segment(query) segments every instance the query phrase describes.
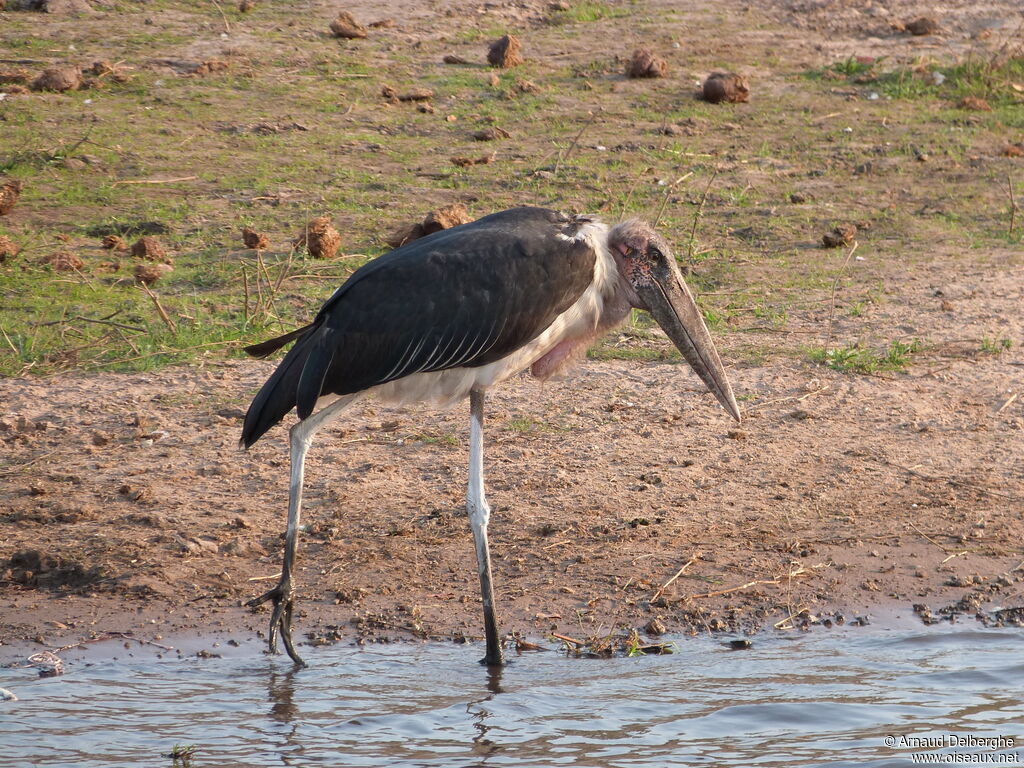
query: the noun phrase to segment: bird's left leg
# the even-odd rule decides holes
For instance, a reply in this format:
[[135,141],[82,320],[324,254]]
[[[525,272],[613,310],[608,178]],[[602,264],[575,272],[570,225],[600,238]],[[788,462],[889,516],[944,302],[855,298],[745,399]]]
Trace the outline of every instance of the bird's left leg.
[[247,606],[254,607],[271,600],[273,608],[270,624],[268,641],[270,652],[277,653],[277,637],[279,631],[288,654],[296,664],[305,665],[295,650],[291,636],[291,627],[294,605],[294,593],[292,578],[297,551],[305,457],[317,431],[336,418],[360,396],[355,394],[344,396],[293,426],[290,431],[291,467],[289,489],[289,505],[285,547],[281,579],[275,587],[261,596],[247,602]]
[[486,652],[482,663],[490,665],[500,665],[504,664],[495,611],[487,530],[490,513],[490,508],[485,497],[483,478],[483,439],[482,432],[484,395],[482,391],[472,390],[470,396],[471,421],[470,430],[470,454],[467,508],[474,537],[479,571],[484,618]]

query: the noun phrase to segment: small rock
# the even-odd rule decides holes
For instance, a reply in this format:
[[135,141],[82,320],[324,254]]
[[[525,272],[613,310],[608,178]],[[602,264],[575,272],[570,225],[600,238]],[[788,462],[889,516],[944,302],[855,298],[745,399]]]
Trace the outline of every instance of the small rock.
[[[1018,143],[1006,145],[1001,154],[1006,157],[1024,157],[1024,142],[1019,142]],[[0,208],[0,213],[3,213],[2,208]]]
[[828,248],[837,248],[850,245],[856,240],[857,228],[853,225],[840,225],[833,229],[831,233],[827,233],[822,236],[823,247]]
[[745,639],[734,639],[729,641],[729,648],[732,650],[745,650],[753,648],[750,640],[743,638]]
[[664,623],[658,618],[653,618],[644,628],[645,633],[652,636],[659,636],[665,634],[667,629]]
[[335,37],[347,39],[357,39],[366,38],[368,34],[367,28],[358,22],[349,11],[340,11],[337,17],[330,25],[330,30]]
[[396,25],[395,19],[389,17],[369,23],[368,26],[375,29],[392,28]]
[[807,202],[807,196],[801,193],[794,192],[789,195],[789,199],[791,203],[796,204],[801,204]]
[[255,4],[254,0],[241,0],[238,5],[239,12],[243,13],[247,13],[251,11],[255,8]]
[[246,248],[261,250],[269,248],[269,241],[265,234],[260,233],[247,227],[242,229],[242,236],[243,242]]
[[0,688],[0,701],[17,701],[18,697],[13,693],[7,689],[3,688]]
[[522,45],[519,39],[512,35],[505,35],[491,44],[488,51],[487,60],[494,67],[509,68],[523,64],[524,60],[521,54]]
[[631,58],[626,67],[626,75],[631,78],[661,78],[666,76],[668,67],[666,60],[657,56],[648,49],[641,48],[634,51]]
[[467,65],[471,63],[470,61],[460,56],[453,54],[447,54],[442,58],[443,63],[455,65]]
[[716,104],[724,102],[737,103],[749,102],[749,82],[747,78],[734,73],[714,72],[705,81],[702,88],[702,95],[705,101]]

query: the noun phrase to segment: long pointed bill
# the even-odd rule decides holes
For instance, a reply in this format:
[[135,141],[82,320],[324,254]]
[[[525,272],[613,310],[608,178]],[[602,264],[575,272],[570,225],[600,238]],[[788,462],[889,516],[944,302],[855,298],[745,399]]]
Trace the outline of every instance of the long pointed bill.
[[725,370],[702,316],[689,290],[676,268],[655,269],[653,284],[638,288],[638,293],[645,302],[649,311],[689,364],[730,415],[737,421],[741,421],[741,415]]

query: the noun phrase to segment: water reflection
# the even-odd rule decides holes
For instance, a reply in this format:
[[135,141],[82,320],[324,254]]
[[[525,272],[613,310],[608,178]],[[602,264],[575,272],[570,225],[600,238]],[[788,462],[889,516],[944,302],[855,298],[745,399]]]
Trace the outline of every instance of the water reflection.
[[740,656],[709,640],[681,638],[679,655],[582,663],[554,653],[529,654],[506,668],[480,667],[466,646],[419,645],[359,650],[341,647],[311,650],[311,668],[297,669],[284,659],[263,657],[255,648],[234,658],[106,661],[90,666],[72,663],[65,677],[40,680],[26,670],[0,669],[0,686],[16,692],[20,701],[0,703],[0,765],[94,768],[158,765],[175,744],[196,744],[195,768],[230,766],[412,766],[416,768],[487,767],[566,764],[588,768],[659,768],[697,764],[759,766],[818,765],[899,766],[913,764],[909,751],[885,747],[887,734],[933,735],[946,733],[1015,736],[1022,763],[1021,737],[1024,633],[1012,631],[956,631],[931,629],[900,634],[850,628],[794,638],[765,635]]

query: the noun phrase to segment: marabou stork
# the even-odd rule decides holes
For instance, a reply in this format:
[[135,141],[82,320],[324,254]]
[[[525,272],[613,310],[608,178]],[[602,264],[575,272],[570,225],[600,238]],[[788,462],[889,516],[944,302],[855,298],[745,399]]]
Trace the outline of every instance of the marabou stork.
[[249,602],[250,607],[272,600],[269,647],[275,652],[278,631],[293,662],[303,664],[292,643],[293,583],[305,458],[315,433],[357,400],[372,393],[387,402],[433,401],[448,404],[470,396],[470,439],[467,505],[479,569],[486,643],[485,664],[503,663],[494,603],[487,532],[490,511],[484,491],[482,426],[485,391],[526,368],[537,378],[546,379],[581,353],[598,336],[625,321],[632,307],[648,310],[726,410],[738,421],[741,416],[723,365],[666,241],[646,223],[633,218],[610,228],[591,216],[571,216],[538,207],[522,207],[503,211],[414,241],[361,266],[326,302],[310,325],[246,349],[253,356],[264,357],[293,340],[297,341],[255,397],[245,417],[241,443],[248,448],[295,407],[300,420],[290,429],[291,466],[286,540],[281,580],[271,591]]

